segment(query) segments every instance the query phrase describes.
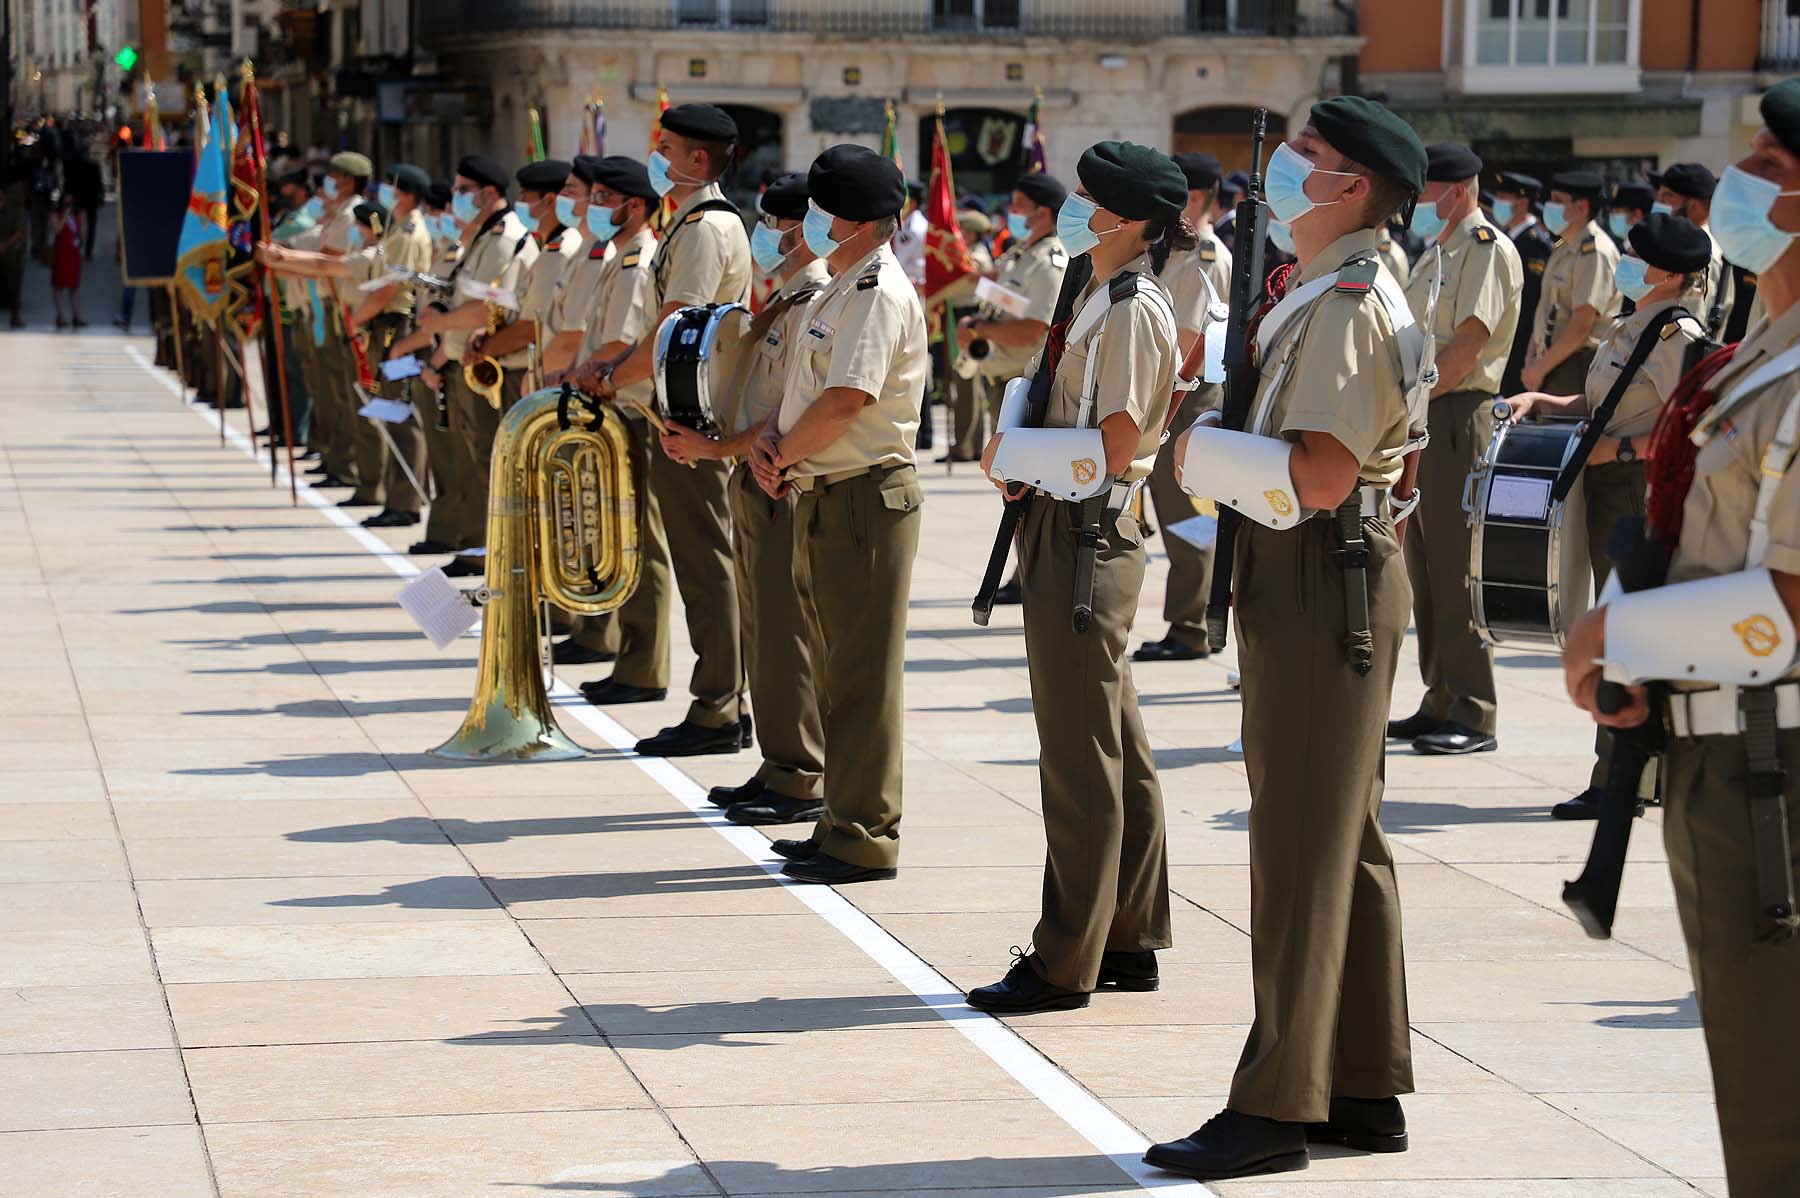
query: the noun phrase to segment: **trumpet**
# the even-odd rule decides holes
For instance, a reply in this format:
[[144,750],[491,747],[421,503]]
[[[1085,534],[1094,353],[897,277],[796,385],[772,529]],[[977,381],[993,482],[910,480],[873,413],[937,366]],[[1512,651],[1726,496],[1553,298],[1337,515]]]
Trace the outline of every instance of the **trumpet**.
[[[495,358],[487,355],[479,355],[474,363],[464,365],[464,380],[469,389],[486,399],[492,409],[498,411],[501,407],[501,393],[504,377],[503,369]],[[499,305],[491,302],[487,305],[487,317],[486,330],[490,335],[499,331],[506,323],[506,310]]]
[[454,760],[567,760],[587,754],[559,728],[550,705],[544,679],[542,631],[536,614],[541,599],[575,615],[598,615],[621,608],[637,585],[641,569],[638,500],[630,462],[630,437],[619,411],[587,399],[566,385],[528,395],[506,413],[495,436],[488,507],[486,584],[475,595],[485,609],[475,692],[460,730],[431,754]]

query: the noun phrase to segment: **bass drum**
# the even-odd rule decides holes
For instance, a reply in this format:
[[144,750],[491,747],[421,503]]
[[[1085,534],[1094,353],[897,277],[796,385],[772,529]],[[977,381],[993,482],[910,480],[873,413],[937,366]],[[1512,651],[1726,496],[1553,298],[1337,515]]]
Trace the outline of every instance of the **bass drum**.
[[658,332],[654,357],[654,388],[658,416],[711,436],[723,431],[722,418],[736,411],[736,395],[731,395],[749,347],[747,341],[753,318],[743,304],[728,303],[683,307],[664,322]]
[[1552,486],[1577,447],[1585,423],[1555,419],[1509,424],[1507,404],[1495,404],[1496,429],[1487,453],[1467,478],[1463,506],[1472,526],[1469,584],[1475,631],[1488,646],[1539,652],[1559,652],[1570,625],[1590,606],[1591,586],[1583,485],[1578,481],[1562,503],[1551,500]]

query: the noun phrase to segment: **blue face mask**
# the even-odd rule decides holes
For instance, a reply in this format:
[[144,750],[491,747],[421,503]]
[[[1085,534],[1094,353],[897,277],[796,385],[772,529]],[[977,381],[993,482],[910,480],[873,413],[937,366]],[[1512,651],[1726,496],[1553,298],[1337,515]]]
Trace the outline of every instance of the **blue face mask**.
[[391,211],[397,203],[398,194],[394,184],[384,182],[378,185],[377,194],[378,203],[384,208]]
[[325,210],[324,202],[316,196],[308,199],[302,209],[310,219],[316,223],[323,218]]
[[477,215],[479,210],[472,192],[458,192],[453,196],[452,205],[452,211],[456,219],[464,224],[471,223]]
[[348,247],[352,250],[360,249],[364,243],[364,236],[362,228],[354,225],[348,232]]
[[1277,221],[1271,221],[1268,226],[1268,234],[1271,241],[1281,252],[1292,255],[1295,251],[1295,245],[1292,234],[1291,227],[1287,224]]
[[329,200],[338,199],[339,191],[335,177],[327,175],[323,180],[322,189],[325,198]]
[[650,183],[659,197],[667,195],[675,185],[670,174],[670,163],[666,156],[659,150],[651,153],[646,165]]
[[1671,206],[1665,203],[1659,201],[1652,204],[1652,212],[1656,214],[1667,215],[1673,215],[1673,210]]
[[1029,226],[1027,218],[1022,214],[1009,211],[1006,215],[1007,229],[1010,237],[1018,241],[1024,241],[1029,235]]
[[1646,281],[1648,265],[1643,259],[1634,257],[1622,257],[1618,262],[1615,275],[1615,283],[1619,291],[1627,298],[1635,302],[1640,301],[1652,291],[1655,286]]
[[1609,213],[1608,222],[1609,231],[1617,238],[1626,238],[1634,224],[1626,213],[1622,211],[1614,211]]
[[576,201],[571,197],[558,195],[555,202],[555,208],[557,223],[565,227],[573,227],[576,223]]
[[1784,254],[1797,235],[1774,226],[1768,214],[1777,199],[1800,193],[1781,190],[1777,183],[1748,173],[1735,166],[1729,166],[1720,177],[1711,205],[1711,229],[1725,258],[1748,271],[1759,273],[1772,267]]
[[1544,208],[1544,222],[1551,231],[1559,236],[1563,235],[1568,219],[1565,207],[1562,203],[1553,201],[1546,204]]
[[1505,225],[1510,223],[1516,215],[1514,202],[1509,200],[1497,199],[1494,203],[1492,208],[1495,221],[1500,224]]
[[1441,234],[1447,223],[1437,212],[1435,204],[1427,202],[1421,199],[1415,206],[1409,221],[1409,229],[1416,235],[1428,242],[1434,241]]
[[803,222],[803,237],[809,249],[820,259],[828,258],[838,247],[839,243],[831,238],[830,233],[833,223],[833,217],[809,202],[808,210]]
[[753,258],[760,269],[766,273],[772,273],[777,270],[786,257],[780,247],[784,238],[782,233],[768,224],[760,223],[753,230],[750,240],[750,247]]
[[1090,220],[1099,209],[1092,200],[1070,192],[1059,209],[1056,220],[1056,232],[1069,256],[1082,256],[1099,244],[1100,236],[1089,228]]
[[604,242],[610,241],[617,234],[618,226],[613,217],[613,211],[598,204],[591,203],[585,214],[585,224],[588,231],[597,241]]
[[1350,172],[1323,171],[1284,142],[1272,153],[1265,179],[1266,200],[1275,219],[1289,224],[1313,209],[1338,202],[1318,203],[1305,194],[1304,184],[1313,173],[1350,177]]

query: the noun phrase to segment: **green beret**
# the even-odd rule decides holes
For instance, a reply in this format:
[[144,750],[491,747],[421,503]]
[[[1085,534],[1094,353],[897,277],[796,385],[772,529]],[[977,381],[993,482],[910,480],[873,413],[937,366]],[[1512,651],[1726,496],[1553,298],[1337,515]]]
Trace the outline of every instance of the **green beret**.
[[1130,221],[1166,218],[1179,214],[1185,207],[1189,196],[1186,175],[1169,156],[1152,148],[1127,141],[1102,141],[1088,148],[1078,160],[1077,174],[1090,197],[1103,208]]
[[421,198],[429,193],[432,183],[428,174],[419,166],[408,164],[400,164],[388,171],[389,179],[397,190]]
[[1800,78],[1783,81],[1765,92],[1760,103],[1760,113],[1769,131],[1791,152],[1800,155]]
[[371,177],[373,170],[371,160],[361,153],[346,151],[333,155],[329,161],[330,170],[346,174],[354,178],[365,179]]
[[1422,191],[1426,183],[1427,151],[1414,129],[1382,104],[1363,97],[1339,96],[1319,102],[1311,108],[1310,123],[1326,143],[1349,159],[1379,175],[1393,179],[1417,193]]

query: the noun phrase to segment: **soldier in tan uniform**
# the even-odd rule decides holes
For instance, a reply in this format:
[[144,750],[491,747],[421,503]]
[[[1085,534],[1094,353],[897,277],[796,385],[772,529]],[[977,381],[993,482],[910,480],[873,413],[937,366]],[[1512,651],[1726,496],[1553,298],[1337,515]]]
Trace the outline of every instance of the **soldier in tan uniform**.
[[1655,195],[1657,211],[1684,218],[1706,234],[1711,247],[1711,255],[1705,274],[1704,287],[1696,313],[1712,338],[1719,340],[1734,300],[1733,275],[1710,229],[1711,202],[1718,180],[1706,166],[1695,163],[1677,163],[1661,173]]
[[[1588,548],[1596,597],[1612,571],[1607,553],[1614,524],[1620,519],[1645,515],[1647,443],[1661,410],[1706,338],[1696,313],[1705,287],[1712,246],[1711,238],[1682,218],[1656,213],[1644,219],[1628,233],[1632,254],[1620,260],[1617,277],[1623,296],[1637,305],[1632,315],[1618,319],[1601,345],[1581,393],[1562,397],[1530,392],[1508,400],[1515,423],[1538,411],[1575,417],[1596,413],[1625,371],[1643,336],[1655,325],[1655,343],[1629,381],[1585,467],[1583,490]],[[1611,739],[1602,728],[1597,737],[1597,760],[1586,792],[1553,806],[1552,814],[1561,819],[1592,819],[1598,814],[1600,793],[1608,775]]]
[[[1484,217],[1477,202],[1481,160],[1465,145],[1441,143],[1428,147],[1427,187],[1412,216],[1412,230],[1427,242],[1406,289],[1409,308],[1422,329],[1430,319],[1439,377],[1428,403],[1429,442],[1421,454],[1417,484],[1420,501],[1408,527],[1404,553],[1413,594],[1420,664],[1427,691],[1416,715],[1389,723],[1388,737],[1410,741],[1418,753],[1457,754],[1496,749],[1497,711],[1491,651],[1473,630],[1471,600],[1467,584],[1472,534],[1461,505],[1466,477],[1485,452],[1493,431],[1492,405],[1501,386],[1519,315],[1524,270],[1513,242]],[[1441,280],[1431,312],[1434,265]]]
[[1412,267],[1409,263],[1405,250],[1395,237],[1391,226],[1384,226],[1381,231],[1381,238],[1378,244],[1378,253],[1383,265],[1394,279],[1403,287],[1408,286],[1411,280]]
[[1309,123],[1270,159],[1267,187],[1271,213],[1289,221],[1299,262],[1283,304],[1263,317],[1256,338],[1261,381],[1244,433],[1196,422],[1182,450],[1184,486],[1242,511],[1234,598],[1242,673],[1243,741],[1250,784],[1251,920],[1255,1016],[1224,1111],[1187,1138],[1151,1148],[1147,1162],[1203,1180],[1305,1167],[1308,1139],[1388,1151],[1405,1148],[1405,1121],[1396,1095],[1412,1091],[1412,1076],[1398,897],[1391,853],[1378,818],[1384,775],[1384,723],[1411,601],[1389,503],[1416,418],[1409,409],[1402,332],[1412,326],[1405,300],[1377,257],[1381,226],[1425,187],[1426,151],[1411,129],[1373,100],[1342,96],[1314,105]]
[[[427,464],[432,477],[433,498],[428,509],[423,539],[409,546],[408,552],[417,555],[439,555],[454,552],[456,532],[464,517],[454,509],[455,498],[462,492],[447,484],[446,476],[455,457],[454,441],[448,419],[444,385],[449,362],[443,351],[428,341],[415,353],[421,362],[421,373],[412,381],[411,393],[424,441]],[[460,230],[449,210],[453,193],[448,182],[433,182],[426,198],[426,219],[432,226],[433,256],[427,272],[439,280],[451,277],[463,252]],[[421,294],[414,316],[414,331],[427,311],[446,311],[453,301],[449,296],[435,293],[428,297]],[[389,357],[404,356],[390,346]]]
[[[313,317],[307,280],[294,276],[278,275],[289,376],[288,400],[292,406],[292,428],[298,447],[305,447],[304,458],[317,458],[322,439],[315,428],[313,395],[315,388]],[[322,211],[322,202],[313,198],[310,180],[304,172],[294,172],[277,183],[286,212],[271,231],[271,240],[280,247],[298,249],[316,248],[317,241],[315,211]],[[322,463],[309,472],[317,474],[326,470]]]
[[1614,280],[1618,249],[1594,219],[1601,203],[1603,179],[1591,171],[1562,172],[1552,178],[1549,202],[1545,205],[1543,224],[1560,239],[1548,260],[1521,379],[1525,390],[1567,394],[1580,390],[1599,340],[1621,306]]
[[752,470],[770,499],[795,491],[795,584],[813,643],[821,648],[814,671],[824,731],[824,813],[810,838],[775,842],[775,850],[790,859],[783,872],[799,881],[839,884],[894,876],[898,858],[902,795],[905,638],[911,575],[923,515],[914,444],[930,367],[923,310],[889,246],[905,197],[905,182],[895,163],[864,147],[840,144],[823,152],[808,172],[809,206],[802,233],[815,255],[825,259],[833,277],[807,308],[804,331],[794,348],[782,399],[752,447]]
[[[1212,547],[1199,548],[1170,529],[1197,514],[1196,503],[1177,483],[1173,438],[1184,432],[1202,410],[1218,405],[1221,391],[1216,383],[1206,383],[1187,393],[1169,426],[1170,440],[1160,448],[1148,486],[1160,527],[1162,548],[1170,560],[1162,611],[1169,628],[1161,640],[1144,642],[1133,655],[1133,661],[1143,662],[1197,659],[1208,655],[1205,621],[1211,583]],[[1214,338],[1224,337],[1224,323],[1209,322],[1209,311],[1227,302],[1232,266],[1232,251],[1215,235],[1211,219],[1222,167],[1212,155],[1193,153],[1173,156],[1188,182],[1188,199],[1184,217],[1197,235],[1193,249],[1170,254],[1161,278],[1174,306],[1180,349],[1183,360],[1208,326]]]
[[[308,280],[304,299],[312,316],[312,376],[308,385],[313,397],[313,414],[323,470],[317,486],[358,486],[348,403],[348,380],[354,376],[341,351],[341,321],[332,288],[324,280]],[[326,175],[317,198],[319,207],[314,228],[294,239],[290,248],[342,257],[348,246],[355,196],[344,172]],[[346,160],[346,165],[361,168],[361,163]]]
[[[358,413],[362,403],[356,391],[358,371],[346,324],[350,313],[363,299],[349,275],[338,275],[319,283],[327,310],[327,336],[323,352],[327,386],[337,415],[340,442],[349,450],[352,475],[339,476],[355,485],[352,495],[339,503],[340,508],[382,506],[387,452],[378,432]],[[328,200],[336,199],[339,205],[325,225],[320,251],[338,258],[362,248],[363,240],[356,232],[355,211],[373,171],[368,157],[352,151],[333,155],[322,187]]]
[[[1642,687],[1632,686],[1624,710],[1601,715],[1595,698],[1602,678],[1629,684],[1660,680],[1669,687],[1664,839],[1710,1059],[1728,1185],[1732,1198],[1782,1198],[1800,1192],[1800,1004],[1800,946],[1794,914],[1794,863],[1800,860],[1800,682],[1796,682],[1796,626],[1800,621],[1800,474],[1794,458],[1800,435],[1800,383],[1794,351],[1800,335],[1800,81],[1790,80],[1767,91],[1760,103],[1765,124],[1745,158],[1725,171],[1715,194],[1716,236],[1731,263],[1755,274],[1767,312],[1680,420],[1666,421],[1653,438],[1649,514],[1659,545],[1672,551],[1665,586],[1614,598],[1576,621],[1564,650],[1565,679],[1573,700],[1602,724],[1619,728],[1641,724],[1650,714]],[[1692,461],[1692,484],[1681,487],[1682,467]]]
[[[570,162],[548,159],[526,164],[515,173],[520,187],[519,206],[532,227],[539,254],[523,271],[518,296],[519,307],[508,322],[496,331],[480,331],[471,339],[470,351],[495,357],[507,372],[521,371],[521,392],[542,384],[544,346],[548,335],[544,328],[564,274],[576,260],[583,241],[582,231],[562,219],[562,212],[579,198],[585,202],[589,186],[576,174]],[[506,406],[518,398],[509,394]]]
[[818,700],[817,646],[812,643],[794,584],[794,493],[772,498],[758,486],[748,460],[752,446],[782,402],[790,362],[806,337],[808,304],[830,279],[828,266],[808,248],[801,229],[807,206],[806,175],[794,171],[771,180],[758,201],[763,215],[751,238],[757,265],[778,283],[753,324],[742,389],[717,413],[724,435],[716,441],[673,423],[662,439],[663,450],[678,461],[735,460],[730,486],[743,647],[762,761],[754,776],[742,786],[712,788],[708,798],[733,822],[752,826],[815,821],[822,815],[823,729]]
[[[744,682],[727,491],[730,466],[715,460],[683,465],[659,452],[651,456],[650,479],[660,507],[697,661],[690,679],[691,704],[682,722],[638,743],[636,752],[659,757],[734,752],[749,742],[749,723],[742,703]],[[651,184],[677,206],[650,266],[649,328],[627,358],[582,385],[604,397],[653,377],[655,331],[682,307],[748,301],[752,270],[747,234],[739,212],[718,186],[737,142],[737,125],[723,110],[707,104],[684,104],[662,113],[657,149],[648,165]],[[589,694],[596,703],[629,700],[632,695]]]
[[[1125,653],[1145,573],[1142,529],[1132,512],[1133,493],[1155,466],[1180,362],[1178,322],[1170,294],[1152,277],[1149,248],[1166,239],[1173,254],[1191,255],[1199,240],[1183,209],[1205,215],[1217,180],[1216,163],[1198,209],[1190,201],[1191,176],[1163,153],[1129,142],[1107,141],[1088,148],[1078,163],[1079,191],[1067,199],[1059,222],[1068,251],[1089,256],[1093,271],[1068,328],[1059,325],[1031,369],[1053,372],[1043,426],[1021,427],[1024,399],[1014,399],[984,455],[984,465],[1000,490],[1031,490],[1019,538],[1025,637],[1040,750],[1040,781],[1048,850],[1041,913],[1030,943],[1001,981],[968,992],[970,1006],[1006,1013],[1085,1007],[1096,987],[1152,991],[1159,983],[1155,951],[1171,944],[1162,796]],[[1072,607],[1091,598],[1092,616],[1084,632],[1075,628]],[[1082,548],[1082,529],[1096,529],[1097,546]]]
[[[978,363],[959,347],[946,380],[951,424],[951,446],[938,462],[952,463],[978,460],[981,448],[980,440],[986,412],[982,386],[978,377]],[[974,295],[981,279],[994,277],[995,263],[987,241],[994,228],[991,219],[977,207],[958,206],[956,220],[976,271],[963,277],[946,289],[941,297],[949,305],[958,324],[963,318],[978,315],[979,306]]]

